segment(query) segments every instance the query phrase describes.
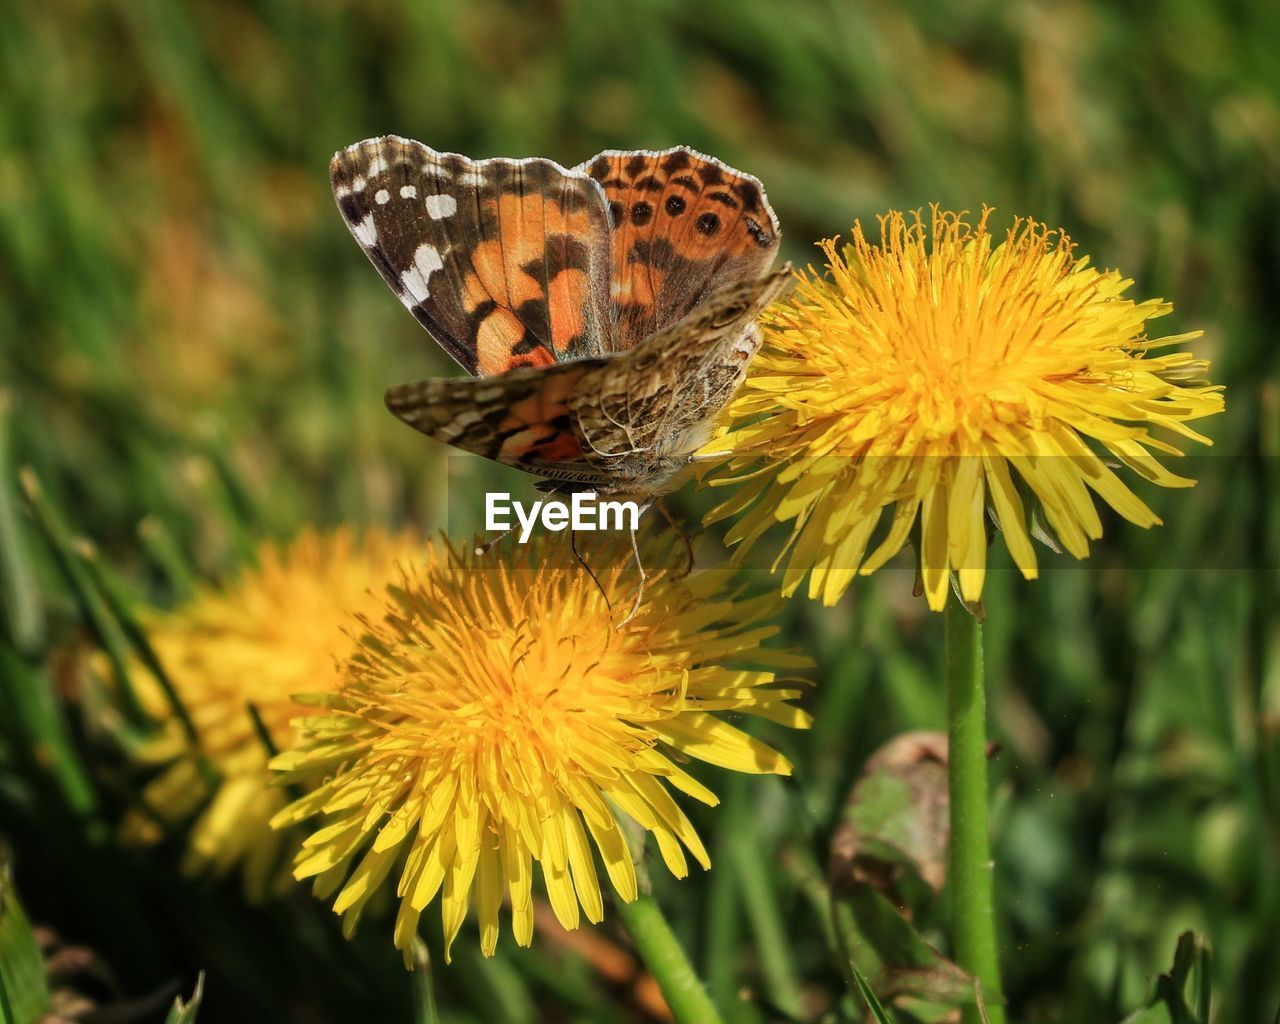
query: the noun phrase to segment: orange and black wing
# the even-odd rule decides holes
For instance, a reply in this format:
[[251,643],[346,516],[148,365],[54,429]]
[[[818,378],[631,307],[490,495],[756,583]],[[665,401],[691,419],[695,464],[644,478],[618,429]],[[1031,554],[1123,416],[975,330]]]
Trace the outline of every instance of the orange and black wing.
[[586,459],[581,444],[572,411],[573,398],[585,377],[613,360],[607,358],[582,360],[540,368],[517,369],[497,377],[429,380],[391,387],[386,394],[387,407],[398,417],[426,435],[456,447],[538,475],[546,479],[592,488],[604,486],[609,478]]
[[439,153],[416,141],[389,136],[362,141],[334,155],[330,170],[334,197],[349,229],[394,292],[431,335],[467,371],[478,377],[598,355],[609,350],[610,321],[609,288],[611,265],[607,208],[599,184],[588,176],[543,159],[474,161],[456,154]]
[[604,188],[611,221],[613,351],[633,349],[647,337],[678,322],[706,297],[736,282],[756,279],[767,271],[776,255],[780,234],[777,221],[759,180],[685,147],[661,151],[606,151],[579,166]]

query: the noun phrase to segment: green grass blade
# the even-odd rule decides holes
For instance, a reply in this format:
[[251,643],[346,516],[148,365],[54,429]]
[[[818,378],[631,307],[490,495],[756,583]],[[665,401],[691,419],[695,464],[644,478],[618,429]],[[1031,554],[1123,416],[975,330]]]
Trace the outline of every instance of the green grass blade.
[[[77,752],[48,678],[42,669],[30,664],[4,645],[0,644],[0,681],[6,689],[7,704],[18,723],[34,761],[51,773],[74,815],[83,819],[94,819],[98,808],[98,797],[93,783]],[[105,826],[96,822],[91,830],[97,837],[102,835]]]
[[60,515],[44,493],[34,472],[24,467],[19,476],[24,493],[37,522],[71,590],[85,622],[110,660],[118,684],[122,710],[131,724],[145,727],[153,724],[138,698],[128,666],[128,642],[120,623],[109,611],[96,587]]
[[27,556],[13,489],[9,457],[8,419],[10,400],[7,394],[0,392],[0,602],[3,606],[13,644],[22,654],[33,654],[43,645],[45,625],[40,596],[31,564]]
[[858,992],[878,1024],[892,1024],[887,1012],[862,973],[855,964],[850,961],[849,970]]
[[854,948],[858,941],[852,910],[846,901],[837,900],[829,896],[830,915],[839,947],[840,966],[850,993],[857,996],[866,1005],[878,1024],[892,1024],[887,1012],[854,959]]
[[191,594],[195,586],[195,577],[186,559],[182,554],[172,534],[160,519],[149,515],[142,520],[138,527],[138,535],[149,558],[163,575],[173,594],[174,599],[181,602]]
[[50,994],[41,953],[12,881],[7,853],[0,858],[0,1024],[34,1024],[51,1011]]
[[799,1019],[803,1011],[803,997],[791,945],[771,875],[773,868],[760,849],[755,830],[749,828],[738,831],[729,847],[732,868],[738,880],[744,905],[758,948],[767,991],[774,1005],[793,1019]]
[[165,1024],[196,1024],[198,1011],[203,997],[204,973],[200,972],[191,999],[185,1004],[180,997],[175,998],[174,1003],[165,1019]]
[[102,561],[92,543],[81,538],[72,543],[89,576],[124,636],[160,686],[193,749],[198,753],[203,752],[202,740],[190,713],[131,606],[131,601],[122,584]]

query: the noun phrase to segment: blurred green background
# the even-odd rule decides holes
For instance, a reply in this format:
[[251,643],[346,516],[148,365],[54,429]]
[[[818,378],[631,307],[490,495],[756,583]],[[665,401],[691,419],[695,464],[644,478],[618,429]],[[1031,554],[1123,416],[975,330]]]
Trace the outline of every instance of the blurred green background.
[[[518,3],[48,0],[0,5],[0,387],[7,397],[0,447],[0,671],[0,827],[29,916],[110,965],[118,995],[136,998],[209,970],[202,1022],[408,1020],[413,993],[381,919],[344,944],[331,911],[305,894],[258,910],[243,905],[237,881],[184,880],[176,871],[178,842],[147,852],[119,849],[110,837],[131,795],[87,708],[71,700],[66,650],[87,642],[77,605],[20,502],[16,468],[31,465],[55,505],[141,593],[171,599],[146,550],[161,528],[182,563],[215,577],[239,564],[256,537],[288,535],[305,523],[380,522],[444,526],[449,499],[495,481],[528,492],[520,477],[451,457],[386,414],[380,397],[387,384],[457,370],[406,315],[350,239],[328,196],[327,162],[335,148],[389,131],[471,155],[545,155],[571,165],[602,149],[694,145],[762,178],[782,223],[787,257],[806,263],[816,240],[890,208],[995,206],[997,229],[1017,212],[1062,225],[1095,261],[1136,278],[1135,296],[1174,299],[1166,333],[1204,328],[1195,348],[1227,387],[1228,414],[1207,423],[1215,454],[1193,461],[1194,492],[1142,493],[1167,524],[1147,535],[1107,518],[1107,536],[1081,568],[1059,557],[1035,584],[995,570],[987,590],[998,894],[1008,992],[1015,1020],[1114,1022],[1143,1000],[1187,927],[1213,943],[1215,1021],[1271,1021],[1280,1007],[1280,682],[1276,662],[1280,411],[1275,323],[1280,311],[1280,6],[1272,2],[770,2],[766,0]],[[805,887],[812,887],[851,783],[879,744],[903,730],[943,728],[939,619],[910,598],[911,572],[902,561],[829,610],[792,601],[786,636],[818,657],[811,734],[769,736],[798,766],[791,782],[704,775],[727,803],[695,817],[717,860],[711,872],[658,890],[726,1013],[743,1022],[851,1012]],[[643,999],[552,938],[483,962],[465,932],[454,965],[434,977],[447,1021],[645,1020]],[[686,493],[686,516],[707,503]]]

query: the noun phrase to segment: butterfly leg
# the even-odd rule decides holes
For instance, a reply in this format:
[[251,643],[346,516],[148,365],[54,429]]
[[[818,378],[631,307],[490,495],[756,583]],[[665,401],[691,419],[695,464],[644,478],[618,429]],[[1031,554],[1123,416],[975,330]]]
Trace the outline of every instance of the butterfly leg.
[[691,537],[674,518],[661,499],[657,499],[655,504],[664,517],[680,537],[685,547],[687,562],[685,570],[677,579],[682,579],[690,575],[693,570],[695,563],[694,551]]
[[641,507],[639,516],[637,518],[637,528],[633,528],[630,532],[630,538],[635,562],[639,577],[636,595],[631,610],[618,626],[619,629],[628,624],[636,615],[640,608],[648,577],[644,569],[637,538],[638,521],[643,518],[643,514],[648,508],[651,502]]
[[612,614],[612,607],[607,594],[596,575],[579,550],[576,542],[577,532],[570,528],[570,544],[572,552],[579,563],[588,574],[599,591],[608,609]]

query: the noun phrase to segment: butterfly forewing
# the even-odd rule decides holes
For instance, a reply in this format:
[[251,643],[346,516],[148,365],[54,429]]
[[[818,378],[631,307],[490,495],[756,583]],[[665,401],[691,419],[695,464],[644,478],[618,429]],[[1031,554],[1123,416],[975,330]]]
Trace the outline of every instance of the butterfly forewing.
[[487,375],[599,354],[607,350],[610,330],[608,217],[600,187],[587,176],[542,159],[473,161],[455,154],[440,153],[411,140],[390,136],[363,141],[336,154],[330,166],[335,199],[353,235],[398,297],[443,348],[471,374]]

